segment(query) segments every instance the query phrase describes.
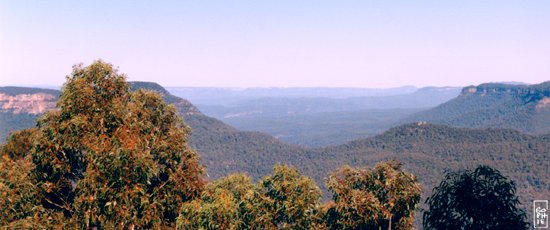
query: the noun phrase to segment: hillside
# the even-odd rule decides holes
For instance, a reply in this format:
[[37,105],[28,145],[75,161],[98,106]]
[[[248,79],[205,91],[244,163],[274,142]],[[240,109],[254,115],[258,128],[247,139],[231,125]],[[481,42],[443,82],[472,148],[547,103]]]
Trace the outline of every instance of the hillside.
[[[270,135],[257,132],[246,132],[240,131],[218,120],[204,115],[188,101],[171,95],[156,83],[133,83],[134,89],[143,88],[154,90],[162,94],[168,102],[174,104],[192,130],[190,138],[190,145],[197,150],[207,168],[210,179],[218,178],[234,172],[245,172],[257,179],[269,173],[276,162],[285,162],[297,166],[306,174],[314,178],[320,186],[324,184],[323,180],[327,173],[345,164],[356,165],[373,165],[377,162],[388,159],[398,159],[403,162],[406,169],[417,175],[424,188],[424,195],[428,194],[435,184],[439,182],[445,170],[472,167],[481,164],[486,164],[501,170],[503,174],[517,182],[520,197],[524,203],[536,198],[546,197],[550,196],[550,178],[547,173],[550,162],[550,135],[533,136],[509,129],[480,129],[456,128],[440,125],[434,125],[421,122],[396,127],[374,137],[352,141],[341,145],[323,148],[309,149],[283,143]],[[34,121],[21,119],[18,125],[29,127],[34,126]],[[25,113],[11,113],[18,120]]]
[[[203,163],[207,166],[209,178],[218,178],[233,172],[248,172],[256,179],[271,172],[273,166],[278,162],[290,162],[295,159],[301,158],[296,156],[308,156],[301,147],[286,144],[269,135],[257,132],[248,132],[240,131],[214,118],[208,117],[201,113],[196,107],[186,100],[172,95],[161,86],[155,83],[143,82],[130,82],[133,90],[142,88],[155,91],[161,94],[169,104],[174,104],[188,126],[191,126],[190,146],[200,154]],[[32,100],[20,100],[15,103],[6,100],[1,101],[3,106],[0,115],[0,121],[2,144],[11,131],[33,127],[36,119],[41,113],[33,114],[29,109],[17,113],[12,107],[30,104],[36,106],[46,106],[47,110],[55,108],[55,104],[60,92],[55,90],[45,90],[33,88],[13,87],[2,87],[0,92],[12,96],[33,95],[39,93],[44,93],[55,96],[55,100],[43,100],[37,97]],[[300,159],[305,165],[310,159]],[[8,101],[13,106],[7,107]]]
[[545,198],[550,196],[550,177],[547,172],[550,165],[550,138],[546,136],[532,136],[508,129],[477,129],[459,128],[421,123],[408,124],[393,128],[382,134],[372,138],[357,140],[338,146],[315,150],[319,153],[313,164],[320,170],[315,178],[319,180],[323,174],[343,164],[358,165],[373,165],[377,162],[389,159],[397,159],[401,161],[406,169],[418,176],[423,188],[423,198],[427,197],[431,193],[431,189],[441,180],[446,170],[453,170],[463,168],[473,168],[478,165],[483,164],[496,168],[509,178],[516,182],[520,199],[525,208],[529,208],[532,200]]
[[303,148],[296,146],[287,144],[269,135],[258,132],[252,132],[240,131],[216,119],[204,115],[193,105],[189,101],[172,95],[161,86],[155,83],[141,82],[131,82],[133,90],[141,88],[155,91],[160,93],[166,99],[168,103],[174,104],[179,112],[183,117],[186,124],[191,127],[190,146],[198,152],[207,168],[209,178],[218,178],[234,172],[247,172],[256,179],[268,174],[272,171],[272,167],[278,162],[296,162],[296,165],[305,165],[310,159]]
[[[208,168],[210,177],[217,178],[232,172],[246,172],[256,178],[266,175],[276,162],[285,162],[297,166],[307,175],[312,176],[322,188],[327,173],[345,164],[356,165],[373,165],[377,162],[389,159],[397,159],[404,163],[404,167],[418,176],[424,188],[424,196],[428,195],[433,187],[441,180],[444,172],[451,169],[472,168],[480,164],[485,164],[495,167],[518,184],[518,192],[524,204],[529,204],[533,198],[550,196],[550,178],[547,174],[547,170],[550,165],[550,139],[547,135],[535,136],[508,129],[479,129],[459,128],[423,123],[415,123],[398,126],[374,137],[352,141],[341,145],[323,148],[309,149],[285,144],[266,134],[255,132],[245,132],[239,131],[213,118],[208,117],[200,113],[188,113],[186,109],[178,107],[186,122],[193,130],[191,137],[191,144],[199,152]],[[180,104],[187,104],[186,100],[180,98]]]
[[419,121],[426,121],[432,123],[448,125],[460,127],[483,128],[507,128],[514,129],[533,134],[541,134],[550,133],[550,81],[539,84],[530,85],[484,84],[477,86],[471,86],[464,88],[459,96],[447,102],[436,107],[410,116],[401,122],[404,123]]

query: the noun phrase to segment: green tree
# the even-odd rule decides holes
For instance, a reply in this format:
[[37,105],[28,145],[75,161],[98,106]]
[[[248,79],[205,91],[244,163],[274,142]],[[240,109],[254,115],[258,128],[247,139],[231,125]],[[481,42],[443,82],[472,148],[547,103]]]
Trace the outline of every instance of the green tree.
[[194,200],[183,205],[181,214],[178,219],[178,229],[311,229],[319,227],[316,213],[321,194],[320,190],[312,179],[300,174],[296,168],[285,165],[275,165],[273,174],[265,177],[256,184],[252,184],[250,177],[244,174],[234,174],[211,183],[207,185],[200,200]]
[[255,215],[254,220],[251,225],[254,229],[261,228],[266,229],[310,229],[317,222],[316,217],[316,209],[319,204],[321,195],[320,190],[313,180],[300,174],[296,168],[285,165],[275,165],[273,174],[265,177],[258,182],[256,190],[252,199],[253,211]]
[[[45,114],[37,121],[37,128],[12,135],[2,150],[0,182],[1,221],[12,222],[9,226],[30,226],[38,221],[48,228],[56,227],[75,228],[67,225],[75,224],[82,228],[154,228],[173,227],[181,205],[201,193],[204,185],[203,168],[199,163],[198,155],[187,146],[188,129],[177,115],[174,107],[168,105],[155,93],[143,91],[130,92],[124,76],[109,64],[102,61],[96,61],[89,66],[74,65],[72,74],[68,77],[57,105],[58,109]],[[29,220],[32,211],[35,215]]]
[[7,142],[2,146],[1,150],[2,154],[6,154],[9,158],[15,161],[25,159],[31,152],[37,129],[35,128],[32,128],[13,132],[7,139]]
[[17,131],[11,134],[6,143],[0,150],[0,228],[9,224],[14,228],[16,224],[12,222],[29,217],[33,215],[33,207],[39,203],[34,195],[36,187],[29,178],[28,172],[32,169],[32,163],[28,154],[30,150],[31,142],[34,129],[30,129],[23,131]]
[[185,203],[182,207],[180,216],[178,217],[177,226],[178,229],[250,229],[250,225],[253,215],[251,207],[250,197],[254,191],[254,186],[250,177],[245,174],[234,174],[208,184],[202,194],[201,199],[197,199],[190,202]]
[[365,168],[353,168],[349,166],[345,166],[334,172],[330,175],[326,185],[333,194],[333,202],[326,204],[323,208],[323,219],[328,228],[333,229],[408,229],[412,228],[413,220],[415,211],[420,199],[421,189],[415,176],[409,173],[402,171],[400,162],[395,161],[391,161],[377,164],[373,169]]
[[[35,128],[12,132],[6,142],[0,149],[0,229],[39,229],[54,228],[61,229],[73,223],[69,220],[63,217],[62,213],[58,213],[42,208],[40,200],[36,195],[37,187],[33,182],[31,172],[34,167],[31,154],[37,131]],[[45,216],[49,218],[41,218]]]
[[528,229],[529,225],[526,221],[526,216],[523,210],[518,207],[519,203],[517,196],[515,194],[515,183],[502,176],[499,171],[487,166],[480,166],[473,170],[465,170],[454,172],[448,172],[443,180],[438,186],[433,189],[433,195],[428,198],[426,202],[429,206],[429,210],[425,211],[423,215],[423,225],[425,229]]

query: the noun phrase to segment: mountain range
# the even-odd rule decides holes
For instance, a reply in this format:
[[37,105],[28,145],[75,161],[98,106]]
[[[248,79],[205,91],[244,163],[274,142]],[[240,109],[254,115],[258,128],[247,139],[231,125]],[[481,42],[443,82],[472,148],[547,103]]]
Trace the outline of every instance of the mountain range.
[[[196,104],[199,109],[207,115],[218,119],[241,130],[258,131],[268,133],[288,143],[311,147],[318,147],[341,144],[352,140],[376,135],[394,126],[399,121],[417,112],[434,107],[455,97],[460,93],[460,88],[454,87],[431,87],[419,88],[404,87],[382,90],[363,89],[365,95],[358,97],[359,89],[342,89],[336,88],[331,91],[327,89],[315,89],[306,90],[298,88],[278,89],[262,89],[260,94],[251,95],[243,99],[232,98],[233,102],[223,103],[219,101],[198,100],[206,104]],[[196,97],[200,89],[189,91],[185,88],[171,88],[175,92],[180,94],[183,89],[185,94]],[[327,95],[313,94],[316,90],[327,93]],[[231,97],[229,93],[222,91],[222,96],[226,94]]]
[[251,101],[264,98],[330,98],[337,99],[353,97],[388,96],[412,93],[419,89],[413,86],[403,86],[392,88],[383,89],[371,88],[339,88],[317,87],[269,87],[247,88],[228,88],[206,87],[165,87],[169,92],[175,95],[189,100],[198,105],[225,105],[247,101]]
[[[275,163],[287,163],[296,166],[305,174],[314,178],[321,187],[328,172],[346,164],[358,166],[371,166],[380,161],[396,158],[404,164],[404,168],[418,176],[423,188],[424,197],[430,194],[431,190],[441,179],[445,171],[462,168],[472,168],[480,164],[492,165],[517,183],[519,196],[524,204],[530,203],[533,199],[550,197],[550,177],[547,173],[550,163],[550,135],[534,135],[545,131],[539,131],[526,133],[506,127],[496,127],[499,123],[494,120],[472,117],[476,121],[491,121],[486,126],[492,128],[469,128],[432,124],[424,121],[409,123],[392,128],[376,136],[354,140],[343,144],[319,148],[309,148],[286,143],[268,134],[257,132],[241,131],[226,124],[219,120],[205,115],[189,101],[175,96],[156,83],[142,82],[132,82],[133,89],[142,88],[155,91],[161,94],[169,104],[174,104],[188,126],[191,126],[190,144],[200,155],[208,171],[207,177],[211,180],[237,172],[244,172],[257,179],[270,173]],[[430,118],[463,117],[495,113],[488,108],[497,108],[502,119],[525,113],[520,119],[530,118],[534,120],[525,121],[518,119],[517,124],[532,124],[550,121],[545,116],[547,108],[548,83],[528,86],[484,85],[473,87],[466,87],[458,97],[436,107],[414,115],[411,120]],[[60,91],[23,88],[3,87],[0,91],[2,97],[0,118],[3,130],[34,127],[35,107],[53,109]],[[471,106],[472,108],[451,108],[454,106]],[[455,111],[459,116],[453,113],[446,115],[443,111]],[[510,109],[503,109],[508,106],[515,106]],[[486,109],[480,113],[481,107]],[[475,105],[480,100],[481,105]]]

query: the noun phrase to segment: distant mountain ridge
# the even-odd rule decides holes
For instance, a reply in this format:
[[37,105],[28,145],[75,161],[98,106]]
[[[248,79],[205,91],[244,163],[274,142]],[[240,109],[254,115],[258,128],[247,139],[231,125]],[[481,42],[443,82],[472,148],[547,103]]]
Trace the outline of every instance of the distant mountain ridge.
[[465,87],[461,92],[459,96],[432,109],[426,110],[410,116],[402,121],[404,123],[418,121],[425,121],[433,123],[460,127],[483,128],[507,128],[519,130],[527,133],[538,134],[550,133],[550,81],[539,84],[531,85],[513,85],[493,83],[483,84],[476,86]]
[[221,105],[195,104],[199,109],[208,116],[216,118],[241,130],[258,131],[268,133],[288,143],[297,144],[310,147],[316,147],[340,144],[359,138],[364,138],[378,134],[390,128],[401,119],[425,109],[434,107],[457,96],[462,88],[454,87],[424,87],[411,92],[403,91],[399,94],[341,98],[319,97],[267,97],[253,99],[239,100]]
[[198,108],[203,108],[207,110],[206,114],[219,118],[241,113],[248,114],[253,114],[263,116],[279,116],[291,114],[306,114],[324,112],[358,111],[371,109],[422,108],[428,108],[436,106],[457,96],[460,92],[460,87],[425,87],[414,91],[400,94],[379,96],[348,97],[344,98],[318,97],[280,97],[272,96],[240,101],[229,105],[209,105],[197,104]]
[[[216,119],[204,115],[187,100],[173,96],[156,83],[136,82],[130,84],[133,90],[143,88],[159,92],[169,103],[174,104],[192,130],[189,141],[191,146],[200,154],[202,162],[207,166],[209,179],[215,179],[236,172],[244,172],[257,179],[270,173],[274,164],[281,162],[291,164],[297,167],[306,175],[313,177],[322,188],[327,173],[345,164],[359,166],[372,165],[383,160],[397,159],[404,163],[404,168],[417,175],[423,187],[424,198],[431,193],[431,189],[442,179],[445,170],[472,167],[482,164],[493,166],[518,184],[518,193],[524,205],[528,205],[533,199],[547,198],[550,194],[550,175],[546,172],[550,166],[550,135],[535,136],[508,129],[484,129],[458,128],[421,122],[407,124],[392,128],[382,134],[369,138],[356,140],[340,145],[322,148],[304,148],[284,143],[269,135],[257,132],[246,132],[240,131]],[[537,100],[525,100],[529,103],[538,103],[548,95],[535,90],[543,85],[526,89],[509,91],[524,93]],[[472,94],[493,92],[493,87],[482,86],[473,93],[466,89],[460,97],[468,97]],[[28,127],[34,126],[34,119],[21,121]],[[494,92],[509,92],[508,89],[499,89]],[[18,118],[24,114],[16,114]]]
[[9,111],[16,114],[22,113],[33,114],[40,114],[55,107],[55,105],[59,96],[60,92],[56,90],[44,89],[31,88],[25,87],[0,87],[0,107],[3,112]]
[[219,105],[228,104],[245,100],[252,100],[269,97],[284,98],[314,98],[319,97],[336,99],[354,97],[377,96],[385,96],[406,94],[415,92],[419,88],[412,86],[404,86],[386,89],[368,88],[347,88],[311,87],[263,87],[241,88],[200,87],[167,87],[168,91],[175,95],[189,100],[196,104],[213,105]]
[[528,202],[528,197],[544,194],[550,195],[550,176],[543,175],[550,164],[550,139],[545,136],[533,136],[510,129],[481,129],[457,128],[420,122],[407,124],[392,128],[382,134],[369,138],[352,141],[345,144],[323,148],[303,148],[283,143],[268,135],[256,132],[245,132],[239,131],[217,120],[201,114],[184,116],[186,123],[192,127],[191,145],[201,154],[211,177],[216,178],[234,172],[246,172],[256,178],[269,173],[274,163],[285,162],[297,166],[307,175],[312,176],[321,185],[328,172],[345,164],[358,165],[373,165],[377,162],[390,159],[397,159],[404,163],[406,168],[420,177],[422,184],[428,189],[423,191],[427,195],[431,192],[431,188],[440,180],[445,170],[469,167],[480,164],[486,164],[498,168],[517,182],[524,202]]

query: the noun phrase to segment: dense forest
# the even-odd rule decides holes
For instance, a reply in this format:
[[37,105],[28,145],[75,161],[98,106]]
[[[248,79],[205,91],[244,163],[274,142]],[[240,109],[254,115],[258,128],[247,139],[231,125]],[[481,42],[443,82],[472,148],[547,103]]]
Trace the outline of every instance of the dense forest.
[[0,183],[1,225],[13,228],[73,227],[86,228],[200,228],[209,229],[224,228],[239,229],[243,228],[320,229],[411,228],[416,217],[418,223],[417,209],[449,171],[475,167],[481,164],[496,168],[516,184],[523,209],[532,199],[550,196],[550,179],[546,174],[550,161],[550,140],[548,135],[535,136],[508,129],[480,129],[456,128],[419,122],[395,127],[375,137],[353,141],[342,145],[313,149],[286,144],[266,134],[240,131],[202,113],[186,100],[173,96],[157,84],[141,82],[130,83],[109,64],[99,61],[87,67],[76,66],[64,87],[56,108],[40,116],[34,128],[13,133],[2,147]]
[[[373,166],[377,162],[393,159],[397,159],[404,163],[407,169],[419,176],[419,181],[426,187],[432,187],[441,179],[445,170],[473,167],[479,164],[486,164],[498,168],[517,182],[523,203],[528,203],[532,198],[550,194],[550,178],[544,175],[550,161],[550,139],[545,136],[534,136],[508,129],[479,129],[457,128],[420,122],[398,126],[372,138],[361,139],[337,146],[314,149],[285,144],[270,136],[260,133],[239,131],[217,120],[196,112],[196,107],[183,106],[178,109],[191,129],[190,145],[200,153],[211,177],[215,179],[234,172],[246,172],[256,180],[270,173],[272,166],[278,162],[288,163],[297,167],[322,185],[325,177],[331,171],[344,164]],[[139,86],[168,94],[161,87],[153,83],[143,83]],[[185,100],[179,99],[183,105],[188,105]],[[429,189],[424,191],[426,196],[430,193]]]
[[401,122],[427,121],[433,123],[462,127],[479,128],[507,128],[514,129],[533,134],[545,134],[550,133],[550,94],[550,82],[545,82],[535,85],[512,85],[491,83],[475,86],[465,87],[459,96],[447,102],[432,109],[420,112],[405,119]]
[[64,86],[55,110],[48,111],[38,119],[36,127],[12,133],[1,149],[0,176],[0,225],[7,228],[100,229],[170,228],[187,229],[298,229],[327,228],[354,229],[382,227],[404,229],[412,228],[415,210],[420,199],[420,188],[414,175],[404,172],[398,162],[381,163],[371,169],[358,169],[347,167],[333,173],[327,185],[334,194],[334,202],[320,206],[321,191],[313,180],[303,175],[294,167],[276,164],[271,175],[263,177],[255,186],[247,175],[235,174],[214,182],[204,180],[204,168],[199,161],[199,155],[187,145],[188,128],[181,120],[175,107],[166,103],[158,93],[142,90],[132,91],[124,76],[107,63],[97,61],[89,66],[76,65]]

